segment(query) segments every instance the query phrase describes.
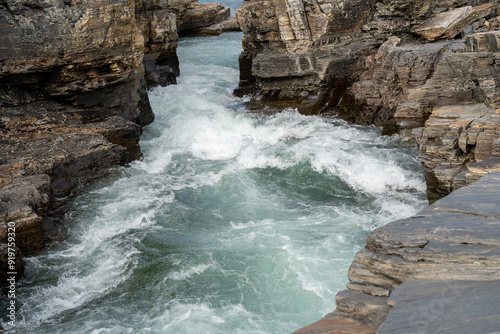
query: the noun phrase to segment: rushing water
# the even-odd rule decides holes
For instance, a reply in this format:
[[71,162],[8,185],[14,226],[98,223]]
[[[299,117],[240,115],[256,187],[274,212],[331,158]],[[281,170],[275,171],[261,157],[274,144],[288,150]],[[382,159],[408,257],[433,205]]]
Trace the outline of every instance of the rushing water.
[[318,319],[335,308],[334,296],[346,284],[348,267],[357,251],[361,249],[369,231],[392,220],[413,214],[425,205],[425,188],[421,169],[412,146],[396,137],[381,137],[377,128],[351,126],[335,119],[302,116],[292,109],[277,113],[249,113],[232,93],[238,81],[238,59],[242,33],[228,33],[218,37],[185,37],[178,46],[182,73],[178,85],[155,89],[149,93],[157,120],[146,128],[141,143],[145,159],[118,170],[75,199],[77,216],[72,218],[71,238],[27,260],[27,277],[17,288],[18,315],[17,333],[288,333]]

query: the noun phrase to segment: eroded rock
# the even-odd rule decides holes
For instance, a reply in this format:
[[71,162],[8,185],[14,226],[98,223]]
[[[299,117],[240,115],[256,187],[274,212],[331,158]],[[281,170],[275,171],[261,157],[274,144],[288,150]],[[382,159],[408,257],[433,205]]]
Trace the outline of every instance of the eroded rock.
[[[498,318],[492,315],[498,313],[496,290],[498,290],[498,274],[500,270],[500,209],[497,202],[500,197],[500,172],[487,175],[466,187],[457,190],[412,217],[390,223],[373,231],[367,239],[366,248],[357,254],[349,270],[349,290],[340,292],[337,299],[338,309],[332,314],[362,322],[378,332],[383,333],[441,332],[449,328],[454,332],[467,333],[483,327],[486,334],[498,326]],[[333,323],[321,329],[326,333],[340,329]],[[385,291],[389,291],[389,297],[379,297]]]
[[[270,105],[298,107],[304,114],[317,113],[330,110],[340,102],[341,115],[362,124],[374,123],[380,125],[390,124],[398,105],[406,102],[410,90],[425,84],[434,72],[436,63],[448,48],[444,45],[421,44],[411,30],[450,7],[458,7],[475,4],[485,4],[472,10],[475,14],[469,17],[464,28],[472,21],[493,12],[497,2],[486,5],[487,1],[389,1],[372,1],[366,0],[318,2],[275,0],[251,0],[244,3],[237,11],[237,17],[245,36],[243,42],[244,50],[240,57],[240,85],[236,91],[237,95],[254,94],[250,106]],[[400,109],[403,116],[421,112],[416,108]],[[399,38],[401,43],[387,47],[389,38]],[[359,82],[352,90],[348,87]],[[383,46],[377,55],[377,47]]]
[[473,7],[469,6],[458,8],[445,12],[439,14],[430,20],[425,22],[414,30],[417,34],[430,41],[434,41],[440,39],[454,38],[456,36],[471,24],[481,18],[488,16],[494,8],[492,4],[485,4],[485,5]]
[[[471,182],[486,174],[488,170],[492,171],[496,169],[492,166],[488,167],[484,166],[483,172],[479,172],[479,168],[474,169],[474,163],[482,161],[492,157],[500,157],[498,134],[500,130],[500,115],[497,108],[483,104],[473,104],[469,105],[459,105],[436,108],[425,124],[425,128],[416,138],[421,153],[420,158],[425,169],[428,188],[428,198],[432,202],[448,194],[455,189]],[[469,172],[462,175],[468,168],[472,168]]]

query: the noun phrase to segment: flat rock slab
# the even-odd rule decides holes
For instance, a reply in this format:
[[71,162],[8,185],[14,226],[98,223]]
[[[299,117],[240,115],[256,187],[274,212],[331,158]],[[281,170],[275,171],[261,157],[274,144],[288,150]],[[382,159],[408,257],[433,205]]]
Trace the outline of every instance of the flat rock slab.
[[392,333],[441,333],[468,334],[472,333],[479,334],[500,333],[500,280],[494,281],[444,281],[430,280],[428,281],[414,281],[403,283],[390,296],[389,303],[394,305],[383,325],[377,330],[379,334]]
[[453,262],[477,264],[476,261],[485,261],[491,266],[500,264],[500,207],[498,203],[500,196],[500,173],[496,172],[485,176],[480,180],[467,187],[461,188],[412,217],[391,223],[377,229],[367,238],[368,248],[388,254],[397,254],[405,259],[422,263],[417,261],[427,261],[431,263],[442,262],[443,267]]
[[374,330],[357,322],[353,320],[347,319],[335,319],[325,318],[308,326],[293,332],[293,334],[338,334],[345,333],[368,334],[373,334],[376,332]]
[[475,21],[488,15],[493,11],[493,4],[487,4],[475,7],[468,6],[455,9],[447,12],[441,13],[437,15],[419,27],[415,29],[415,32],[422,37],[430,41],[434,41],[440,39],[453,38]]

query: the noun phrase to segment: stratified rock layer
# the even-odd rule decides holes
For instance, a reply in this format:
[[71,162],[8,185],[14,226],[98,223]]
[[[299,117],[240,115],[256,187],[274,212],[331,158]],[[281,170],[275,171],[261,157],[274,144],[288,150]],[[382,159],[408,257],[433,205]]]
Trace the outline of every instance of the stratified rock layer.
[[428,281],[413,281],[404,283],[394,291],[389,299],[389,304],[394,306],[386,320],[377,333],[382,334],[403,334],[415,332],[426,333],[455,333],[459,334],[478,333],[498,333],[500,326],[500,302],[500,281],[454,281],[448,280],[442,281],[430,280]]
[[[139,141],[142,126],[151,123],[154,117],[147,98],[143,67],[144,39],[136,20],[137,7],[134,1],[112,1],[102,2],[84,1],[74,2],[54,1],[9,1],[0,3],[0,180],[0,243],[7,243],[9,229],[15,232],[17,274],[21,277],[23,272],[21,252],[31,252],[41,249],[45,242],[44,229],[51,229],[53,235],[58,233],[57,219],[50,218],[46,215],[54,206],[56,198],[67,196],[80,187],[101,176],[112,167],[122,165],[140,156]],[[2,253],[2,267],[9,258]],[[1,284],[7,283],[3,278]]]
[[424,38],[430,41],[434,41],[440,39],[447,39],[455,37],[457,35],[470,25],[479,19],[491,14],[493,8],[493,4],[485,4],[485,5],[474,7],[468,6],[455,9],[445,12],[439,14],[435,17],[425,22],[420,26],[414,29],[415,32]]
[[500,108],[484,104],[466,104],[436,108],[426,122],[424,128],[413,129],[413,133],[419,145],[420,151],[420,158],[425,170],[428,188],[428,198],[432,202],[469,183],[476,180],[490,172],[498,171],[498,161],[500,157]]
[[[190,30],[220,24],[219,31],[228,30],[229,23],[221,24],[229,15],[229,10],[219,4],[200,4],[192,0],[152,0],[70,1],[56,0],[36,1],[24,0],[20,1],[0,1],[0,243],[1,249],[0,264],[2,268],[7,265],[9,250],[2,245],[8,240],[7,226],[15,231],[17,274],[23,276],[21,252],[32,252],[41,249],[45,242],[63,237],[65,233],[61,223],[61,216],[67,208],[58,198],[65,197],[108,172],[110,168],[125,164],[141,156],[139,141],[142,126],[150,124],[154,118],[145,89],[174,83],[179,73],[176,51],[179,29]],[[2,278],[0,285],[7,282]]]
[[[337,310],[326,318],[346,318],[358,321],[374,330],[380,329],[380,333],[411,333],[415,332],[434,333],[447,331],[493,333],[485,329],[498,328],[498,300],[492,292],[498,290],[500,267],[500,208],[497,203],[500,196],[500,173],[491,173],[468,186],[457,190],[412,217],[390,223],[373,231],[367,239],[366,248],[357,254],[350,268],[348,290],[339,292],[337,299]],[[426,321],[424,310],[428,311],[436,298],[447,305],[440,307],[442,315],[428,323],[428,330],[423,330],[422,322]],[[336,329],[335,324],[319,334]],[[479,330],[466,331],[474,328]]]
[[[425,84],[434,73],[436,64],[448,47],[443,43],[438,45],[424,44],[413,31],[442,22],[439,15],[452,15],[446,10],[468,5],[467,9],[459,10],[465,16],[459,20],[451,20],[454,25],[447,24],[439,38],[449,38],[467,29],[469,33],[477,29],[489,29],[482,18],[495,13],[498,1],[438,1],[422,0],[404,1],[336,0],[315,2],[284,0],[248,0],[237,10],[237,17],[245,36],[243,42],[244,50],[240,57],[240,87],[235,91],[237,95],[253,94],[252,105],[298,106],[301,112],[308,114],[326,111],[339,105],[343,116],[358,123],[384,125],[390,123],[398,105],[405,102],[411,89]],[[483,23],[474,23],[481,19]],[[356,82],[360,83],[351,87]]]

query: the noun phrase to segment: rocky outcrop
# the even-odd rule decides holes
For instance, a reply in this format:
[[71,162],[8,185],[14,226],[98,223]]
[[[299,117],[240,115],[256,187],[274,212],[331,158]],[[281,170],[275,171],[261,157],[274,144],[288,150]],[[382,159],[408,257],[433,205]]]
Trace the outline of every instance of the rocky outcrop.
[[[110,168],[125,164],[141,156],[139,141],[142,126],[152,123],[154,116],[149,105],[146,89],[156,86],[172,84],[179,73],[176,51],[179,26],[186,30],[219,24],[229,16],[229,10],[219,4],[200,4],[191,0],[164,1],[160,0],[128,1],[66,1],[58,0],[38,1],[25,0],[21,1],[0,1],[0,265],[6,269],[12,249],[4,246],[9,239],[9,229],[15,232],[17,276],[22,276],[23,264],[20,253],[40,250],[47,241],[64,237],[65,232],[60,219],[68,207],[60,200],[108,172]],[[2,278],[0,285],[7,282]]]
[[[460,39],[423,43],[412,36],[392,37],[381,46],[377,54],[372,60],[369,56],[367,64],[368,70],[361,75],[360,80],[350,87],[342,98],[338,106],[340,116],[360,124],[375,124],[384,127],[385,133],[401,132],[408,135],[412,128],[422,126],[435,107],[465,103],[494,103],[497,99],[498,83],[498,72],[494,64],[496,55],[494,51],[474,49],[470,46],[474,40],[474,31],[489,30],[484,19],[464,28],[463,24],[459,30],[467,30],[466,34],[471,34],[465,39]],[[492,11],[492,4],[470,9],[483,15]],[[486,35],[490,37],[496,34],[491,30]],[[482,44],[489,45],[483,37]]]
[[448,39],[453,38],[468,27],[470,25],[479,19],[484,17],[490,15],[493,9],[493,4],[485,4],[485,5],[474,7],[469,6],[458,8],[445,12],[439,14],[435,17],[425,22],[420,26],[415,28],[414,31],[419,35],[429,41],[434,41],[440,39]]
[[[468,186],[460,189],[412,217],[388,224],[373,231],[367,239],[366,248],[357,254],[350,268],[348,289],[337,294],[337,310],[324,319],[351,319],[382,333],[443,332],[444,327],[458,333],[476,332],[480,328],[485,333],[493,333],[486,328],[499,328],[498,305],[494,292],[498,287],[498,274],[500,270],[500,213],[498,202],[500,195],[500,173],[491,173]],[[319,333],[328,333],[339,328],[334,324]]]
[[[141,126],[151,123],[154,117],[147,98],[143,67],[144,39],[136,20],[137,8],[134,1],[119,1],[97,2],[87,1],[72,2],[55,1],[21,1],[0,3],[0,62],[2,67],[0,81],[0,243],[7,243],[9,227],[15,232],[16,257],[22,252],[33,252],[44,246],[44,226],[56,229],[57,219],[50,219],[49,211],[55,207],[55,198],[67,196],[80,187],[101,176],[111,167],[124,164],[140,156],[139,141]],[[18,275],[22,275],[22,268],[17,268]],[[19,259],[15,263],[23,264]]]
[[[399,133],[412,138],[412,129],[422,127],[437,108],[460,105],[485,105],[495,109],[494,104],[500,101],[500,74],[498,66],[499,22],[497,15],[498,1],[364,1],[358,0],[321,2],[248,0],[238,9],[237,17],[245,34],[240,62],[240,87],[235,91],[237,95],[253,94],[250,106],[298,107],[301,112],[307,114],[336,110],[339,117],[358,124],[383,126],[383,134]],[[453,140],[450,132],[446,138],[425,137],[430,130],[426,130],[420,146],[429,188],[429,199],[433,201],[446,195],[453,189],[453,179],[470,165],[495,155],[485,152],[481,139],[489,135],[481,134],[478,149],[471,135],[470,145],[459,152],[458,133]],[[439,145],[443,146],[435,154],[431,151]]]
[[179,23],[179,33],[188,32],[201,28],[208,27],[212,25],[217,24],[229,18],[230,14],[230,9],[225,7],[220,4],[214,3],[193,3],[188,9],[183,17],[183,21]]
[[426,175],[428,190],[428,198],[432,202],[467,184],[469,184],[490,172],[496,171],[500,167],[498,163],[500,158],[500,106],[496,107],[484,104],[466,104],[436,108],[427,121],[424,128],[418,128],[413,131],[421,152],[420,156]]
[[414,331],[417,327],[419,332],[426,333],[441,333],[445,331],[452,333],[497,333],[500,325],[498,318],[500,311],[500,306],[498,302],[500,295],[500,281],[469,281],[429,280],[427,281],[414,281],[404,283],[393,292],[388,302],[393,308],[386,320],[377,332],[381,334],[396,333],[408,333]]
[[[447,46],[423,45],[413,30],[424,27],[424,23],[450,7],[484,4],[492,1],[372,1],[366,0],[313,2],[278,0],[272,1],[248,0],[237,10],[237,17],[245,36],[243,42],[244,50],[240,57],[240,87],[235,91],[237,95],[253,94],[251,105],[297,106],[301,112],[308,114],[329,110],[337,106],[345,117],[363,124],[370,123],[381,125],[388,123],[400,103],[406,102],[405,97],[409,90],[425,83],[433,73],[435,64],[441,57],[440,51],[447,51]],[[451,30],[459,32],[463,29],[470,29],[465,25],[495,11],[496,1],[484,6],[470,7],[467,16]],[[384,92],[390,92],[390,96],[385,96]],[[358,81],[358,86],[350,87]]]
[[143,62],[146,72],[146,82],[148,87],[163,86],[176,83],[176,77],[179,76],[179,66],[176,51],[178,42],[177,21],[177,17],[186,10],[190,3],[186,1],[176,1],[169,4],[165,1],[151,0],[143,1],[137,12],[138,24],[144,38],[144,57]]
[[376,40],[359,36],[363,25],[368,19],[367,13],[371,12],[374,2],[365,0],[342,2],[338,1],[328,2],[320,2],[251,0],[244,3],[237,11],[236,16],[245,35],[243,41],[243,52],[240,57],[240,85],[236,91],[237,95],[255,93],[252,104],[259,106],[263,104],[298,106],[303,113],[314,113],[336,104],[344,90],[351,84],[364,68],[364,60],[357,55],[368,53],[376,47]]

